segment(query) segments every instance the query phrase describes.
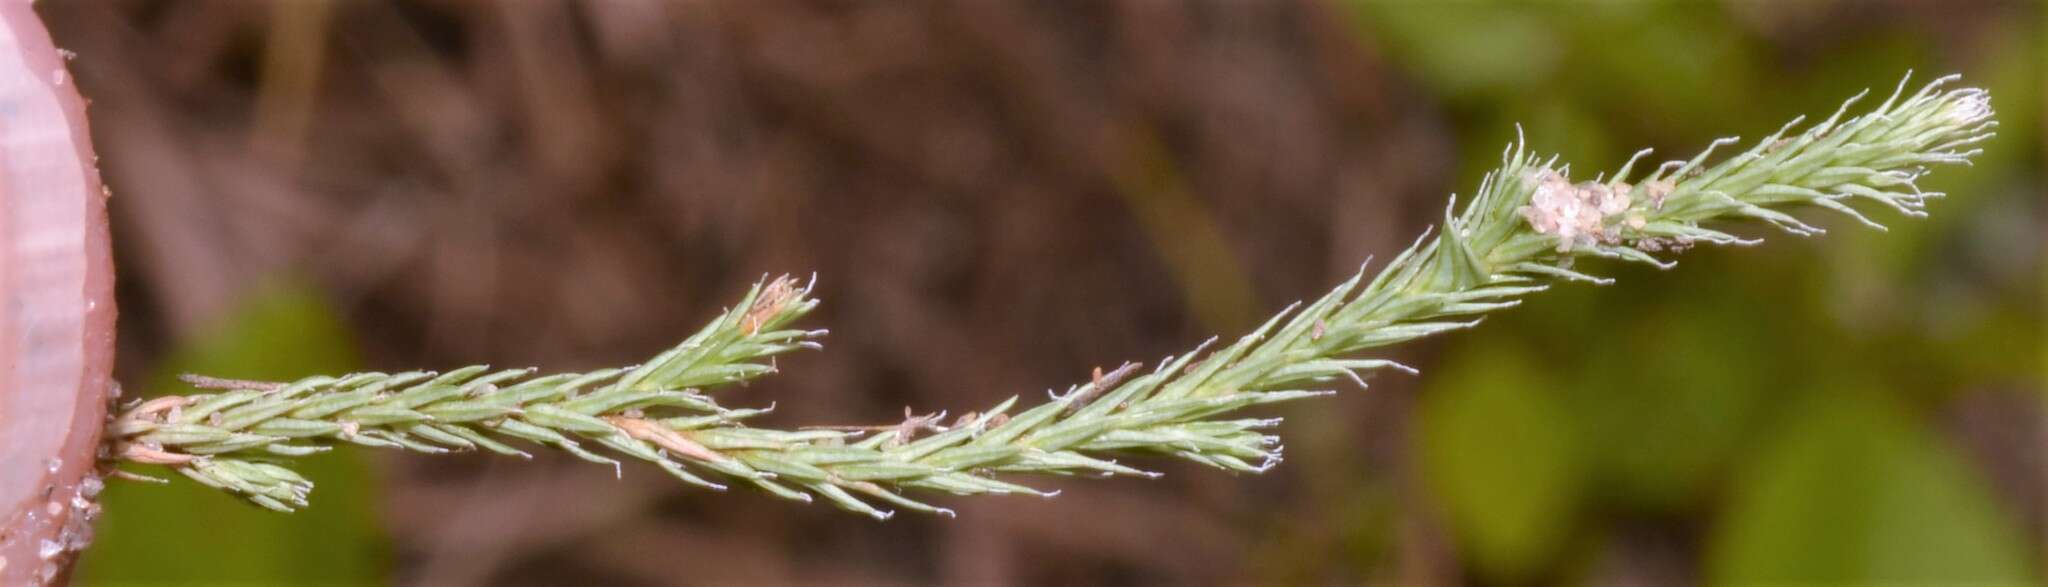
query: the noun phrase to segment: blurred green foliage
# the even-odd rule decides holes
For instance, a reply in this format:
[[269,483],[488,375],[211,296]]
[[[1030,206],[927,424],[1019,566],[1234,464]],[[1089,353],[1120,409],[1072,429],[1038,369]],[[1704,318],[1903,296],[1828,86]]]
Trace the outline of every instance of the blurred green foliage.
[[1489,575],[1500,579],[1533,575],[1563,546],[1556,536],[1572,524],[1582,485],[1580,454],[1568,414],[1550,391],[1549,374],[1518,346],[1497,344],[1481,346],[1441,366],[1425,394],[1419,416],[1421,460],[1431,499],[1444,505],[1450,526],[1467,547],[1470,562]]
[[[95,546],[87,551],[78,570],[81,584],[220,584],[224,582],[255,584],[365,584],[381,582],[388,566],[388,548],[378,525],[375,475],[358,451],[340,451],[302,460],[302,472],[318,483],[318,501],[301,512],[287,516],[259,508],[174,474],[166,487],[110,480]],[[244,301],[216,326],[161,363],[144,385],[130,385],[132,391],[162,392],[184,388],[175,375],[188,372],[235,378],[281,381],[314,374],[348,372],[360,366],[349,332],[330,305],[305,284],[282,280],[248,293]],[[156,476],[165,472],[159,469],[142,471]]]
[[1801,426],[1788,428],[1741,469],[1727,510],[1712,538],[1708,574],[1714,583],[1735,584],[1791,580],[1869,583],[2026,584],[2027,564],[2019,533],[1971,469],[1881,392],[1832,392],[1807,403]]

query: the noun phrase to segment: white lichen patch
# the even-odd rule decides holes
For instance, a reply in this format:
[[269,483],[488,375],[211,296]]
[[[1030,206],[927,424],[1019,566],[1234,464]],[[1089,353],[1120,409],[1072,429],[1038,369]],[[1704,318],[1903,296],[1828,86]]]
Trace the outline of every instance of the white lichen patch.
[[[1585,182],[1573,185],[1566,176],[1554,170],[1546,168],[1530,172],[1526,178],[1527,182],[1536,186],[1528,205],[1517,210],[1538,233],[1556,236],[1559,240],[1558,251],[1563,252],[1576,247],[1597,244],[1614,244],[1620,242],[1620,230],[1612,220],[1630,209],[1632,186],[1618,181],[1613,183]],[[1637,222],[1627,221],[1632,226],[1640,227]]]

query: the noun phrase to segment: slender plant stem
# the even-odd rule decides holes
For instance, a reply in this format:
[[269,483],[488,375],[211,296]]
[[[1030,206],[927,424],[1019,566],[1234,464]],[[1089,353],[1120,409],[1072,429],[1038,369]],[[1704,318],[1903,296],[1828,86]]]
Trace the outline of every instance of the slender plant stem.
[[192,379],[217,392],[159,398],[131,407],[112,424],[116,459],[158,465],[280,511],[304,505],[312,484],[284,465],[290,458],[349,443],[433,453],[473,448],[526,457],[505,439],[530,441],[615,467],[619,455],[650,462],[685,482],[716,489],[736,480],[785,498],[808,502],[818,495],[840,507],[883,519],[900,508],[951,516],[953,512],[909,497],[907,489],[951,494],[1054,494],[1009,481],[1014,475],[1157,475],[1108,458],[1131,453],[1176,457],[1232,471],[1259,473],[1281,462],[1280,438],[1263,432],[1280,421],[1236,416],[1244,408],[1330,394],[1332,384],[1357,384],[1380,369],[1414,370],[1387,359],[1359,357],[1364,351],[1477,324],[1480,315],[1512,306],[1559,280],[1608,282],[1570,268],[1579,257],[1600,257],[1672,266],[1653,255],[1702,244],[1747,245],[1759,243],[1701,225],[1716,220],[1755,219],[1802,236],[1823,231],[1784,212],[1801,205],[1826,208],[1882,229],[1848,204],[1860,199],[1920,217],[1925,200],[1940,196],[1914,185],[1932,164],[1966,163],[1994,125],[1985,91],[1943,88],[1946,77],[1905,96],[1905,85],[1870,113],[1844,120],[1853,98],[1831,117],[1794,134],[1798,119],[1734,157],[1707,166],[1710,152],[1737,139],[1721,139],[1692,159],[1665,163],[1631,183],[1643,150],[1613,174],[1573,184],[1569,167],[1529,154],[1519,140],[1462,209],[1453,196],[1440,231],[1426,235],[1367,280],[1365,269],[1313,302],[1291,306],[1249,334],[1212,351],[1209,343],[1146,370],[1128,362],[1017,413],[1018,397],[949,421],[937,413],[882,426],[777,430],[744,425],[767,410],[720,407],[704,390],[773,373],[774,355],[817,346],[824,333],[786,327],[819,303],[787,276],[758,283],[738,304],[677,347],[637,367],[535,377],[531,371],[472,367],[445,373],[368,373],[274,384]]

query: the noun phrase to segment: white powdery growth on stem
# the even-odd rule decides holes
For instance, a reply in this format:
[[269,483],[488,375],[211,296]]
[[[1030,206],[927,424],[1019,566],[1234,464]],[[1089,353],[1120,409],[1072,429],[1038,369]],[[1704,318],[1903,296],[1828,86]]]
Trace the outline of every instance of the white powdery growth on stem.
[[824,333],[785,327],[815,307],[810,288],[783,277],[758,284],[740,303],[678,346],[637,367],[535,377],[531,369],[359,374],[276,383],[190,379],[207,393],[156,399],[132,406],[109,426],[116,461],[163,467],[277,510],[303,506],[313,484],[285,465],[293,458],[346,443],[431,453],[474,449],[526,457],[510,440],[523,440],[617,468],[619,455],[651,463],[685,483],[724,490],[715,479],[742,482],[786,499],[808,502],[819,496],[841,508],[884,519],[895,513],[876,504],[950,516],[953,511],[910,498],[905,492],[1055,495],[1002,479],[1014,475],[1158,476],[1106,457],[1127,454],[1162,455],[1238,472],[1260,473],[1281,461],[1279,438],[1263,432],[1279,420],[1231,417],[1243,408],[1325,395],[1324,384],[1355,383],[1380,369],[1414,370],[1387,360],[1356,357],[1362,351],[1474,325],[1478,315],[1513,306],[1557,280],[1608,281],[1569,269],[1578,256],[1606,257],[1671,266],[1650,254],[1700,244],[1754,244],[1701,223],[1759,219],[1798,235],[1822,232],[1783,211],[1803,204],[1826,208],[1881,228],[1847,203],[1868,200],[1917,217],[1929,197],[1914,184],[1931,164],[1966,163],[1994,125],[1987,94],[1977,89],[1941,90],[1945,77],[1906,97],[1902,89],[1870,113],[1843,121],[1847,108],[1791,137],[1797,120],[1725,162],[1705,165],[1720,140],[1691,160],[1668,162],[1630,184],[1635,156],[1609,179],[1572,184],[1567,170],[1526,153],[1518,140],[1464,208],[1447,207],[1443,231],[1419,239],[1368,281],[1362,271],[1312,303],[1291,306],[1248,335],[1213,351],[1206,344],[1141,374],[1134,362],[1093,376],[1044,403],[1012,414],[1017,398],[944,424],[942,412],[877,426],[834,426],[784,430],[750,427],[745,422],[772,409],[727,409],[704,390],[774,373],[773,356],[816,347]]
[[[1609,227],[1609,219],[1628,210],[1631,204],[1628,185],[1617,182],[1613,185],[1585,181],[1574,186],[1562,172],[1543,167],[1528,173],[1523,181],[1536,186],[1529,204],[1516,209],[1538,233],[1556,236],[1559,240],[1558,251],[1563,252],[1577,246],[1591,245],[1597,243],[1614,244],[1620,241],[1620,232]],[[1642,228],[1643,221],[1641,215],[1631,216],[1632,228]]]

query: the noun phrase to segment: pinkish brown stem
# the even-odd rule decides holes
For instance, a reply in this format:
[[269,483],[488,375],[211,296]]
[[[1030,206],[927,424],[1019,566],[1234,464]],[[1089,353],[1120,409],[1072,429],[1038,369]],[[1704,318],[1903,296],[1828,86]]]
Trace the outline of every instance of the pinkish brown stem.
[[63,579],[76,552],[89,542],[99,484],[95,468],[111,381],[115,312],[105,195],[95,165],[83,104],[62,58],[27,0],[0,0],[0,585],[40,584]]

